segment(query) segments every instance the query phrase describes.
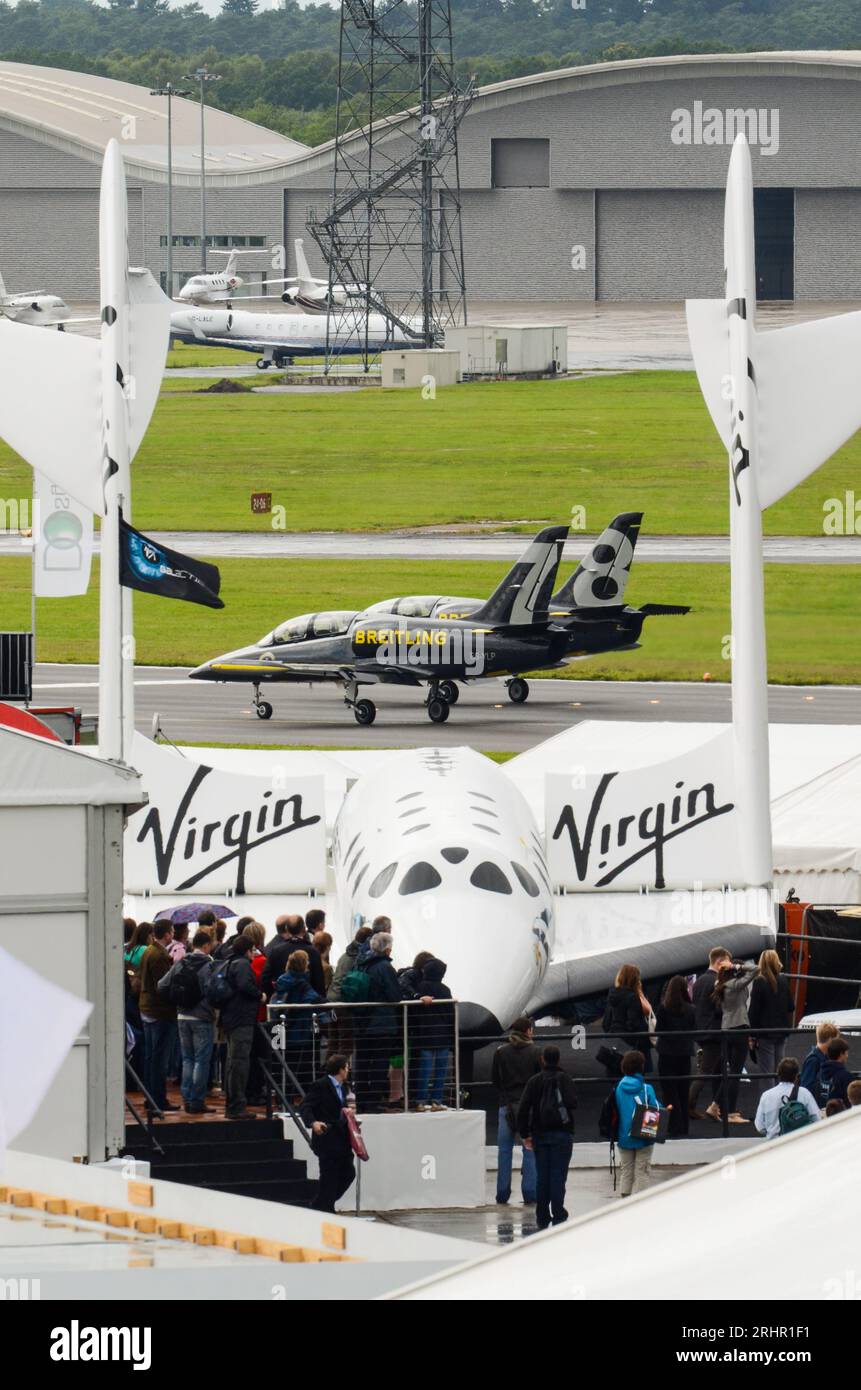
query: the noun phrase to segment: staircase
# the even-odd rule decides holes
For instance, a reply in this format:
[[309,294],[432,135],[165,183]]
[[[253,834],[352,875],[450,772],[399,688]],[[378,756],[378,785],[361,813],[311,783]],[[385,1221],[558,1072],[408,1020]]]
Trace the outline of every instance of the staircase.
[[255,1122],[239,1121],[176,1122],[155,1125],[155,1134],[165,1154],[157,1154],[138,1125],[127,1125],[125,1154],[150,1163],[151,1177],[225,1193],[302,1206],[309,1205],[317,1185],[307,1178],[305,1161],[294,1158],[292,1142],[284,1138],[282,1122],[259,1119]]

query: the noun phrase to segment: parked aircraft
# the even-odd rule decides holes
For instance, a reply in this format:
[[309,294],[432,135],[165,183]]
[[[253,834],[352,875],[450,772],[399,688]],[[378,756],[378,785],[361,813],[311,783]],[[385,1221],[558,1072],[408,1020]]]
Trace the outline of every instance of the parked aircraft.
[[346,305],[350,300],[360,298],[365,294],[365,286],[358,284],[350,285],[334,284],[330,294],[328,280],[319,279],[312,276],[305,256],[303,240],[297,238],[294,243],[297,268],[297,276],[284,281],[289,287],[282,292],[281,297],[284,302],[296,305],[310,313],[325,313],[331,305]]
[[227,682],[252,682],[257,717],[271,718],[272,704],[259,698],[261,683],[333,681],[341,685],[358,724],[370,725],[377,713],[373,701],[357,698],[360,684],[428,685],[427,712],[432,722],[443,723],[451,710],[443,687],[481,676],[513,676],[528,670],[562,665],[571,642],[568,632],[549,623],[547,612],[568,527],[559,526],[543,529],[486,602],[466,619],[419,617],[408,620],[389,613],[371,617],[352,611],[307,614],[287,621],[250,647],[220,656],[189,673],[193,679]]
[[[327,351],[327,320],[325,315],[278,313],[212,308],[193,308],[174,311],[171,321],[171,337],[190,344],[224,346],[259,354],[256,365],[261,369],[286,365],[296,356],[325,356]],[[414,340],[381,314],[358,311],[346,314],[333,334],[330,350],[339,355],[362,352],[367,341],[375,352],[393,347],[408,348],[423,346],[419,337]]]
[[[229,306],[236,290],[242,287],[245,282],[237,272],[236,263],[238,255],[270,255],[267,249],[253,249],[232,247],[228,250],[211,249],[208,254],[216,256],[227,256],[227,263],[223,271],[215,272],[202,271],[190,277],[178,293],[177,299],[183,303],[196,306],[225,303]],[[286,283],[282,278],[268,283],[282,284]]]
[[11,292],[7,291],[2,275],[0,275],[0,316],[4,316],[16,322],[35,326],[56,327],[68,320],[71,312],[68,306],[61,297],[35,290]]

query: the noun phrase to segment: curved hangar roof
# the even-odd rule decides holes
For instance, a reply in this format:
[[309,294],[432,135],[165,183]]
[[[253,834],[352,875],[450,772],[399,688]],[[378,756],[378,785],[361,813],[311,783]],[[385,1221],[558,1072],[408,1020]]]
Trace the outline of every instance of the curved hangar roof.
[[[109,140],[116,137],[121,142],[129,174],[159,182],[167,167],[167,99],[151,95],[147,88],[117,80],[27,64],[0,62],[0,126],[98,163]],[[206,107],[205,152],[208,181],[231,183],[236,175],[260,174],[307,154],[307,146],[218,109]],[[200,154],[198,101],[174,97],[172,105],[174,177],[177,183],[189,182],[198,175]]]

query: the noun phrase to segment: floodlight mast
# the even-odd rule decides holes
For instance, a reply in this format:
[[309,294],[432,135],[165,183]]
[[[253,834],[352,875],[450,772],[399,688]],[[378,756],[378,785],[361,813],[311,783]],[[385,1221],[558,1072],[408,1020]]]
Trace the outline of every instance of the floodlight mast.
[[379,313],[411,342],[428,347],[440,345],[446,326],[467,322],[458,153],[458,128],[474,97],[472,81],[461,89],[454,67],[450,0],[342,0],[332,197],[325,215],[309,208],[307,225],[328,266],[327,346],[326,372],[332,368],[340,341],[361,337],[364,370],[380,350],[369,342],[368,315]]

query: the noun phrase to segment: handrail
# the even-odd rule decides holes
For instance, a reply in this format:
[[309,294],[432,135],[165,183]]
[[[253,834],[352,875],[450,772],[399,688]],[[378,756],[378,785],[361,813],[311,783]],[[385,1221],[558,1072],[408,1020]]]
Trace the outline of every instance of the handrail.
[[[299,1113],[267,1065],[262,1059],[258,1059],[260,1067],[272,1091],[276,1093],[284,1109],[290,1116],[309,1146],[311,1142],[311,1135],[307,1129]],[[280,1063],[288,1075],[297,1092],[304,1097],[305,1091],[295,1076],[285,1058],[276,1048],[270,1035],[267,1031],[263,1023],[258,1023],[257,1027],[268,1043],[271,1052],[277,1055]]]
[[131,1065],[127,1057],[125,1063],[126,1074],[130,1075],[135,1084],[135,1088],[143,1094],[148,1105],[148,1119],[144,1122],[126,1091],[125,1096],[125,1105],[131,1113],[135,1122],[143,1128],[151,1144],[158,1154],[164,1156],[165,1152],[155,1136],[152,1126],[153,1116],[164,1118],[164,1113],[156,1104],[152,1096]]

